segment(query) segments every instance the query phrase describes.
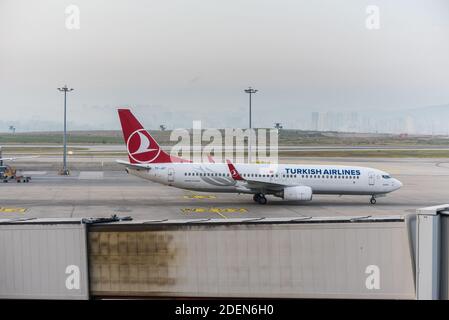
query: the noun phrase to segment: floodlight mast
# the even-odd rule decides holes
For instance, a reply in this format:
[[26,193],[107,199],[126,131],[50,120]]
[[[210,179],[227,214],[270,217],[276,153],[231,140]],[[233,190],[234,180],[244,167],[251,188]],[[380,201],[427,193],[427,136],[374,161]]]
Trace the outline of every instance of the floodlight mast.
[[75,89],[71,88],[68,88],[66,84],[64,87],[58,88],[57,88],[60,92],[64,92],[64,124],[63,145],[63,168],[61,172],[62,175],[69,175],[70,173],[67,167],[67,122],[66,109],[67,103],[66,105],[67,97],[67,93],[72,91]]
[[249,94],[249,128],[248,147],[248,163],[251,163],[252,161],[252,155],[251,157],[252,151],[252,105],[252,94],[254,94],[258,92],[258,90],[251,87],[248,87],[250,88],[243,90],[246,91],[244,92]]

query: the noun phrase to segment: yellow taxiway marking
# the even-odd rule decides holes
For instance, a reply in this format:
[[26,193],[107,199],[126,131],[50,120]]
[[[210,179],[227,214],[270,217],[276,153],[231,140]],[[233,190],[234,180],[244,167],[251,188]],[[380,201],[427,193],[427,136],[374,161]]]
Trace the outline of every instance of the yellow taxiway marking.
[[187,199],[214,199],[217,197],[213,195],[199,195],[193,194],[191,195],[185,195],[184,198]]
[[226,208],[206,207],[199,207],[195,208],[183,208],[181,209],[182,213],[186,214],[193,213],[215,213],[219,215],[221,217],[227,219],[229,217],[224,214],[235,213],[247,213],[248,211],[247,209],[243,208]]
[[25,208],[12,208],[4,207],[0,207],[0,212],[7,213],[22,213],[26,212],[27,209]]
[[229,218],[223,214],[219,212],[216,212],[219,216],[225,219]]

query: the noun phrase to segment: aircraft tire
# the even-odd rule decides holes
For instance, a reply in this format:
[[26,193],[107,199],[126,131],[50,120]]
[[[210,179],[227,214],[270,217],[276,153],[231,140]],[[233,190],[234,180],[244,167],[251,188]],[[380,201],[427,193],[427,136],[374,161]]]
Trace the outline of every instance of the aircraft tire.
[[265,196],[260,196],[258,200],[258,203],[263,205],[267,204],[267,200]]

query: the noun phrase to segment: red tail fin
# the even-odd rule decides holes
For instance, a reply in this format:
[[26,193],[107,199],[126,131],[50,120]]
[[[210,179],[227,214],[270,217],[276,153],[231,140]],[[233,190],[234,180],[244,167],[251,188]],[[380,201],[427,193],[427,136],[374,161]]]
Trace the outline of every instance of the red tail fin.
[[159,163],[182,162],[188,162],[188,161],[180,158],[171,156],[162,150],[156,141],[134,116],[129,109],[118,109],[119,116],[123,133],[124,140],[127,147],[127,150],[130,163]]

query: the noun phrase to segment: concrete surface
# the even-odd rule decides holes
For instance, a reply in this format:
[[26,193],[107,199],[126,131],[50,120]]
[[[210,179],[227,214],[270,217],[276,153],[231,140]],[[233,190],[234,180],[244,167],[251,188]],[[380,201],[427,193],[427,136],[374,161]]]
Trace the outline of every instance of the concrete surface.
[[[388,215],[414,213],[417,208],[447,203],[449,198],[449,159],[418,159],[306,159],[283,159],[283,162],[327,164],[348,164],[367,166],[385,170],[404,183],[404,187],[384,198],[379,198],[376,205],[369,205],[369,196],[314,196],[313,201],[304,203],[285,202],[281,199],[270,197],[268,205],[262,206],[254,203],[251,196],[234,194],[208,194],[192,192],[159,185],[133,176],[129,176],[123,171],[72,171],[72,175],[68,177],[58,176],[55,171],[41,171],[37,169],[31,171],[32,181],[28,184],[9,183],[0,185],[0,218],[55,217],[86,217],[109,216],[113,214],[124,216],[129,215],[137,219],[218,218],[251,217],[283,217],[351,215]],[[20,167],[19,161],[15,166]]]

